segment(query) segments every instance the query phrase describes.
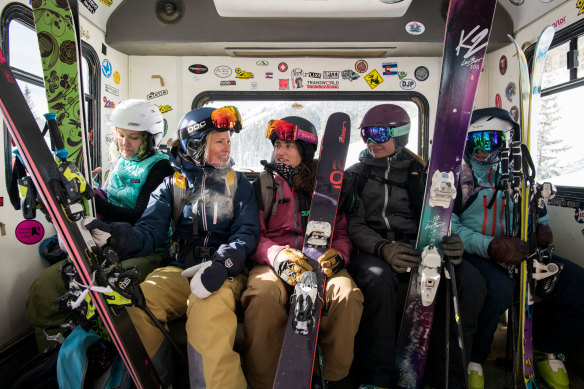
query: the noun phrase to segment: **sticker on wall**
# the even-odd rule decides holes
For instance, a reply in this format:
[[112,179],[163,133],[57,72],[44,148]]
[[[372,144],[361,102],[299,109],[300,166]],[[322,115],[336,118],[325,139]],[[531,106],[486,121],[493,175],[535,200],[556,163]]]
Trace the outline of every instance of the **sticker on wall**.
[[265,78],[268,79],[273,79],[273,72],[266,72],[265,74]]
[[269,64],[270,63],[266,60],[258,60],[256,63],[256,65],[261,66],[268,66]]
[[312,78],[321,79],[322,77],[322,73],[318,72],[308,72],[304,75],[308,78]]
[[110,61],[107,58],[102,61],[102,73],[106,78],[110,78],[112,74],[112,66]]
[[412,35],[420,35],[425,31],[425,27],[422,23],[415,21],[413,21],[406,24],[405,28],[408,33]]
[[236,85],[236,81],[234,80],[229,80],[225,81],[222,81],[220,82],[220,86],[231,86]]
[[374,89],[381,84],[384,80],[375,68],[372,71],[367,74],[364,78],[364,79],[367,84],[372,90]]
[[578,9],[578,16],[584,13],[584,0],[578,0],[576,4],[576,6]]
[[88,9],[90,13],[94,14],[98,8],[98,5],[92,0],[81,0],[81,3]]
[[119,84],[120,82],[120,75],[118,71],[115,71],[113,75],[113,79],[116,84]]
[[294,68],[291,72],[291,77],[292,85],[293,89],[302,88],[303,86],[303,73],[302,69],[298,68]]
[[288,67],[288,65],[284,62],[282,62],[278,64],[278,69],[280,72],[284,72],[287,71]]
[[320,80],[316,81],[308,80],[307,83],[307,88],[310,89],[324,89],[328,90],[333,89],[339,89],[340,87],[339,85],[339,81],[331,80]]
[[221,78],[225,78],[229,77],[232,73],[232,69],[230,67],[223,65],[219,65],[214,69],[214,73],[217,77]]
[[240,68],[235,68],[236,78],[245,79],[250,79],[254,78],[254,74],[250,72],[245,71]]
[[516,93],[516,86],[513,82],[509,82],[505,90],[505,94],[508,101],[511,102],[513,97]]
[[161,113],[164,114],[173,110],[173,108],[169,105],[159,105],[158,108]]
[[513,106],[509,111],[515,121],[518,122],[519,120],[519,110],[517,106]]
[[85,30],[82,25],[81,27],[80,25],[80,35],[87,40],[91,39],[90,38],[90,34],[89,31]]
[[[282,90],[288,90],[289,88],[289,80],[287,79],[279,79],[279,89]],[[280,65],[279,66],[280,68]]]
[[556,29],[561,26],[565,24],[566,20],[566,18],[565,16],[560,18],[553,23],[554,28],[556,28]]
[[363,73],[367,71],[368,67],[368,63],[364,60],[361,59],[361,60],[356,61],[355,66],[355,70],[359,73]]
[[502,99],[500,95],[500,94],[497,93],[495,97],[495,106],[498,108],[502,108]]
[[357,79],[361,76],[351,69],[347,69],[342,71],[341,70],[341,75],[342,79],[352,81]]
[[253,81],[250,83],[251,89],[256,90],[258,89],[258,83],[255,81]]
[[514,5],[519,6],[523,4],[524,2],[524,0],[510,0],[510,2]]
[[119,90],[116,88],[107,84],[105,84],[105,91],[108,93],[110,93],[116,96],[119,96]]
[[338,71],[323,71],[323,79],[339,79],[340,72]]
[[398,77],[401,81],[402,80],[407,76],[407,72],[401,71],[399,72],[398,73]]
[[507,57],[504,55],[502,55],[499,60],[499,70],[501,75],[503,75],[506,73],[508,61],[507,63]]
[[104,108],[114,109],[115,107],[115,103],[112,101],[108,99],[104,95],[103,100],[104,104]]
[[400,80],[400,87],[405,90],[411,90],[415,88],[416,86],[416,81],[412,79],[402,79],[404,80]]
[[398,66],[396,62],[391,62],[393,63],[384,63],[382,64],[383,70],[383,75],[396,75],[398,74],[397,67]]
[[584,222],[584,208],[579,208],[579,207],[575,209],[575,219],[578,223],[583,224]]
[[113,0],[99,0],[101,3],[109,7],[113,4]]
[[4,197],[0,196],[0,206],[3,206],[3,198]]
[[208,67],[204,65],[200,64],[193,64],[188,67],[188,69],[191,73],[196,74],[203,74],[207,73],[208,69]]
[[42,224],[36,220],[24,220],[17,225],[15,232],[15,236],[20,242],[24,244],[31,245],[35,244],[39,242],[43,239],[45,232],[44,228]]
[[429,76],[429,70],[424,66],[419,66],[415,69],[414,74],[416,80],[421,81],[425,81]]
[[155,92],[151,92],[145,96],[149,100],[163,96],[168,95],[168,90],[166,89]]

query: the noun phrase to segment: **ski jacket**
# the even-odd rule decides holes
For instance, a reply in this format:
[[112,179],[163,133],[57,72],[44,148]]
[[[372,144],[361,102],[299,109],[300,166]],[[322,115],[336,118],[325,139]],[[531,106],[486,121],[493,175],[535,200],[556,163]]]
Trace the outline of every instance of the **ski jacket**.
[[[411,152],[404,149],[384,158],[375,159],[367,150],[362,151],[359,158],[359,162],[348,168],[344,177],[342,197],[348,220],[348,232],[356,248],[370,255],[381,256],[380,250],[384,244],[396,241],[415,241],[417,233],[424,187],[423,175],[424,167],[423,160]],[[360,188],[359,181],[363,182]]]
[[[452,233],[460,236],[464,244],[465,251],[489,259],[488,246],[495,237],[505,236],[505,199],[503,191],[497,188],[500,182],[499,162],[485,165],[470,161],[470,167],[465,161],[462,165],[459,186],[451,221]],[[543,212],[540,212],[539,223],[549,224],[549,216],[544,208]],[[510,215],[513,211],[513,203],[509,203],[509,209]]]
[[[253,190],[250,183],[243,173],[235,172],[238,182],[235,197],[226,192],[230,189],[225,174],[231,167],[219,170],[210,165],[199,167],[180,155],[177,149],[173,147],[170,157],[170,164],[186,178],[189,197],[176,224],[175,236],[181,243],[181,247],[202,248],[211,248],[211,259],[219,262],[227,268],[229,276],[235,276],[243,270],[246,258],[255,250],[259,236],[258,208]],[[172,195],[172,177],[167,177],[152,194],[147,209],[131,231],[131,239],[125,244],[129,247],[128,252],[124,252],[124,257],[143,256],[152,253],[157,246],[165,243],[171,225],[173,212]],[[187,253],[179,252],[170,264],[184,269]],[[122,231],[129,227],[117,224],[115,231],[119,239],[126,234]],[[198,234],[194,237],[193,228],[193,214],[198,224]],[[203,258],[194,254],[195,264],[202,262]]]
[[[273,266],[274,259],[281,250],[287,247],[302,250],[304,241],[304,230],[301,218],[299,195],[290,186],[283,177],[273,171],[274,184],[281,189],[276,191],[275,203],[277,207],[273,209],[272,214],[266,226],[264,219],[264,209],[259,209],[260,236],[258,246],[252,257],[255,263]],[[343,258],[348,266],[352,245],[347,232],[347,222],[344,214],[338,214],[335,221],[331,247],[337,250]],[[261,190],[259,184],[259,177],[254,185],[256,190]],[[256,197],[261,199],[261,194],[256,192]],[[262,188],[271,192],[273,188]],[[260,174],[271,174],[266,171]]]

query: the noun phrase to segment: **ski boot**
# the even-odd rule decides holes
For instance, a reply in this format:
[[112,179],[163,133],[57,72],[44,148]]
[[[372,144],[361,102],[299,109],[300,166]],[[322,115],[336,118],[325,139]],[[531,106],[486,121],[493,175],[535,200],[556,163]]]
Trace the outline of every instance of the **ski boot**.
[[536,351],[535,353],[536,367],[538,372],[547,385],[554,389],[569,389],[569,379],[564,362],[565,357],[561,354],[544,353]]
[[468,371],[467,369],[469,388],[472,389],[484,389],[485,385],[484,382],[484,377],[482,365],[471,361],[468,365]]

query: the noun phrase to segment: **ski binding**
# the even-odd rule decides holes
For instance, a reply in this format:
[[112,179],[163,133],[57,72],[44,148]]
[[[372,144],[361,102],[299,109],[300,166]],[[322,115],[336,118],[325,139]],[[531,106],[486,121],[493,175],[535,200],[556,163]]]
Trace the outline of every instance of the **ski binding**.
[[440,274],[439,269],[441,265],[442,259],[436,247],[432,245],[428,245],[424,249],[421,256],[422,260],[419,266],[419,272],[421,293],[420,293],[423,306],[429,306],[434,301],[440,279]]
[[316,274],[310,270],[302,274],[300,282],[296,284],[295,288],[296,302],[294,313],[293,325],[295,332],[301,335],[306,335],[311,332],[315,324],[313,316],[313,312],[315,307],[315,302],[318,297],[318,286]]
[[310,221],[307,223],[306,234],[306,241],[308,246],[313,247],[326,247],[328,241],[331,236],[332,232],[331,224],[327,222],[319,221]]
[[441,172],[437,169],[433,175],[430,190],[429,205],[432,207],[439,206],[445,208],[449,207],[451,200],[456,199],[456,188],[454,184],[454,176],[453,172]]

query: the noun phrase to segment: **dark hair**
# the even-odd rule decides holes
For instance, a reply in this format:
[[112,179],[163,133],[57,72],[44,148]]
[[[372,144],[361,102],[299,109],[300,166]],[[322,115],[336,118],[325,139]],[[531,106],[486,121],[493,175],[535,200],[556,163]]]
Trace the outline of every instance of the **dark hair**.
[[298,166],[298,172],[294,178],[293,183],[293,187],[295,190],[304,192],[308,196],[312,197],[313,192],[315,188],[316,180],[316,173],[318,165],[318,160],[312,159],[310,162],[306,163],[303,160]]

